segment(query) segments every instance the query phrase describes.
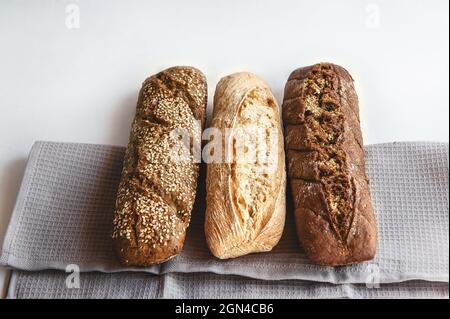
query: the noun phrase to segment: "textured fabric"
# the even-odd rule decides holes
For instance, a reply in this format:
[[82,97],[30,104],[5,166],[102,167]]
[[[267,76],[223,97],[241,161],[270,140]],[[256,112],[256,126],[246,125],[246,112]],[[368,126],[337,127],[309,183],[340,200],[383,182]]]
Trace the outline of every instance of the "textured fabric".
[[124,268],[119,265],[112,252],[110,239],[115,193],[120,176],[122,159],[124,152],[122,148],[97,145],[37,142],[32,149],[21,188],[4,243],[0,260],[2,264],[22,270],[65,269],[67,264],[77,263],[82,271],[116,272],[121,271],[143,271],[159,274],[177,272],[208,272],[272,280],[295,279],[335,283],[364,283],[370,281],[389,283],[411,280],[422,280],[448,282],[449,271],[448,168],[448,144],[436,143],[396,143],[366,146],[366,160],[374,206],[378,222],[379,239],[377,255],[374,261],[353,266],[333,268],[313,265],[306,259],[297,242],[291,209],[288,209],[285,231],[279,245],[270,253],[254,254],[230,260],[220,260],[213,257],[207,249],[203,231],[203,213],[204,193],[199,192],[199,203],[194,210],[184,249],[181,255],[161,265],[140,269]]
[[48,271],[34,272],[14,271],[8,292],[8,298],[125,298],[139,299],[144,298],[210,298],[214,299],[235,298],[339,298],[448,298],[448,283],[420,281],[410,281],[402,283],[382,284],[377,288],[369,288],[363,284],[340,284],[318,283],[295,280],[268,281],[228,275],[220,275],[209,273],[172,273],[161,275],[133,272],[111,273],[89,272],[80,274],[79,288],[67,288],[66,283],[67,274],[60,271]]

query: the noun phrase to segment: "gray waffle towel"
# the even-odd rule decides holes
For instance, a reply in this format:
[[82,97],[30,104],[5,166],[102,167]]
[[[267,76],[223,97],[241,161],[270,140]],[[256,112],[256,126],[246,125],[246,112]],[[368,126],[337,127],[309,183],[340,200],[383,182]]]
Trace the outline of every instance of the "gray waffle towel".
[[[32,149],[17,201],[3,245],[0,263],[19,270],[65,269],[68,264],[77,264],[82,271],[118,272],[127,271],[126,276],[143,276],[142,272],[131,275],[129,271],[148,272],[154,274],[172,274],[164,278],[179,278],[180,274],[172,273],[213,273],[224,275],[239,275],[223,277],[240,285],[248,285],[250,278],[262,280],[281,280],[280,285],[289,279],[345,284],[355,287],[372,280],[387,284],[411,280],[409,284],[418,287],[417,280],[431,281],[448,283],[449,271],[449,216],[448,179],[449,168],[447,143],[391,143],[366,146],[366,164],[378,224],[379,238],[377,255],[374,261],[353,266],[333,268],[314,265],[307,260],[298,245],[293,224],[292,211],[288,209],[285,232],[278,246],[271,253],[255,254],[231,260],[218,260],[211,255],[206,247],[203,230],[203,219],[204,209],[198,204],[194,210],[184,249],[181,255],[164,264],[143,269],[125,268],[119,265],[112,252],[110,236],[115,194],[120,176],[124,149],[120,147],[84,144],[37,142]],[[56,278],[59,272],[46,272],[33,275],[22,271],[16,271],[11,282],[39,281],[53,273]],[[83,274],[102,282],[107,274]],[[217,276],[210,274],[203,274],[202,279],[217,283]],[[204,202],[204,193],[200,190],[198,203]],[[124,274],[108,274],[122,280]],[[289,297],[289,285],[284,290]],[[294,285],[305,285],[298,280]]]
[[211,274],[213,273],[168,273],[164,275],[157,275],[135,272],[110,273],[90,272],[80,274],[80,288],[67,288],[66,283],[67,274],[61,271],[48,270],[39,272],[14,271],[10,283],[10,287],[7,297],[12,299],[41,298],[84,298],[106,299],[111,298],[130,298],[134,299],[163,298],[191,299],[204,298],[220,299],[231,298],[280,298],[284,299],[295,298],[436,298],[448,298],[448,283],[420,281],[411,281],[400,283],[382,284],[377,288],[369,288],[363,284],[339,284],[319,283],[297,280],[284,280],[274,281],[260,280],[237,276]]

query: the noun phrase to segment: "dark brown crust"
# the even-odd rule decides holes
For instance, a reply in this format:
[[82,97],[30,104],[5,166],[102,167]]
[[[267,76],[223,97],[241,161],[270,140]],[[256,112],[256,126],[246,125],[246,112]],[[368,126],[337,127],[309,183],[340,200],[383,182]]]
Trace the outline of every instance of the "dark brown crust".
[[298,237],[306,253],[311,260],[319,264],[335,266],[355,263],[373,259],[376,249],[376,226],[365,169],[362,136],[360,127],[358,101],[351,76],[344,68],[330,63],[321,63],[311,66],[298,69],[291,73],[285,88],[283,107],[283,119],[285,127],[285,142],[288,171],[295,210],[295,215]]
[[[206,79],[200,71],[191,67],[172,67],[146,79],[140,91],[135,116],[125,157],[121,181],[119,185],[114,216],[113,242],[116,253],[121,263],[127,266],[144,266],[161,263],[179,254],[182,249],[194,202],[199,168],[197,164],[191,162],[184,164],[172,161],[169,157],[169,153],[175,142],[170,137],[170,131],[179,128],[186,129],[200,135],[205,122],[205,111],[207,99]],[[190,124],[193,119],[200,121],[201,127]]]

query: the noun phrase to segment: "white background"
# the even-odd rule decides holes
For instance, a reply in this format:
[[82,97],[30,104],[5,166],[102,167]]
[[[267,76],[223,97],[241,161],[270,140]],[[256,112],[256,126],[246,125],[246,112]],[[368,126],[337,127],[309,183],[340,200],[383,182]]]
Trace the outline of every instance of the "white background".
[[[366,144],[395,141],[449,141],[449,0],[425,0],[257,1],[120,1],[116,0],[40,1],[0,1],[0,244],[12,209],[30,148],[35,140],[65,141],[125,145],[140,85],[147,76],[173,65],[192,65],[201,69],[208,77],[210,109],[215,86],[220,77],[236,71],[251,71],[267,79],[280,103],[285,82],[290,72],[296,68],[322,61],[336,62],[347,68],[355,78],[360,101],[362,128]],[[76,20],[76,10],[79,9],[79,29]]]

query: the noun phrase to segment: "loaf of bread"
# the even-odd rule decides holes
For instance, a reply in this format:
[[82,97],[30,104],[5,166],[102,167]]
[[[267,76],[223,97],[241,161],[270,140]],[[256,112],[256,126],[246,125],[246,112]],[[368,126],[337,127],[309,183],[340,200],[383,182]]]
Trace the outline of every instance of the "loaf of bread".
[[350,264],[369,260],[374,257],[376,248],[376,226],[365,169],[363,144],[360,126],[358,101],[350,74],[342,67],[327,63],[322,63],[312,66],[298,69],[291,73],[285,88],[283,107],[283,119],[285,127],[285,144],[287,156],[288,175],[290,182],[295,211],[296,226],[299,239],[308,257],[315,263],[334,266]]
[[205,119],[205,111],[207,99],[206,79],[200,71],[191,67],[172,67],[146,79],[140,91],[136,111],[124,160],[122,175],[117,194],[116,207],[113,220],[113,243],[117,254],[122,264],[126,265],[145,266],[163,262],[177,255],[182,249],[195,198],[199,168],[190,146],[183,142],[177,130],[182,130],[190,135],[190,142],[199,142]]
[[[251,253],[269,251],[278,243],[284,227],[285,217],[285,188],[286,180],[281,118],[278,106],[267,84],[251,73],[236,73],[221,79],[217,86],[214,98],[214,107],[211,127],[221,131],[223,156],[221,161],[216,158],[213,163],[208,163],[206,184],[207,196],[207,206],[205,220],[205,231],[207,243],[213,255],[221,259],[232,258]],[[257,139],[258,132],[262,132]]]

